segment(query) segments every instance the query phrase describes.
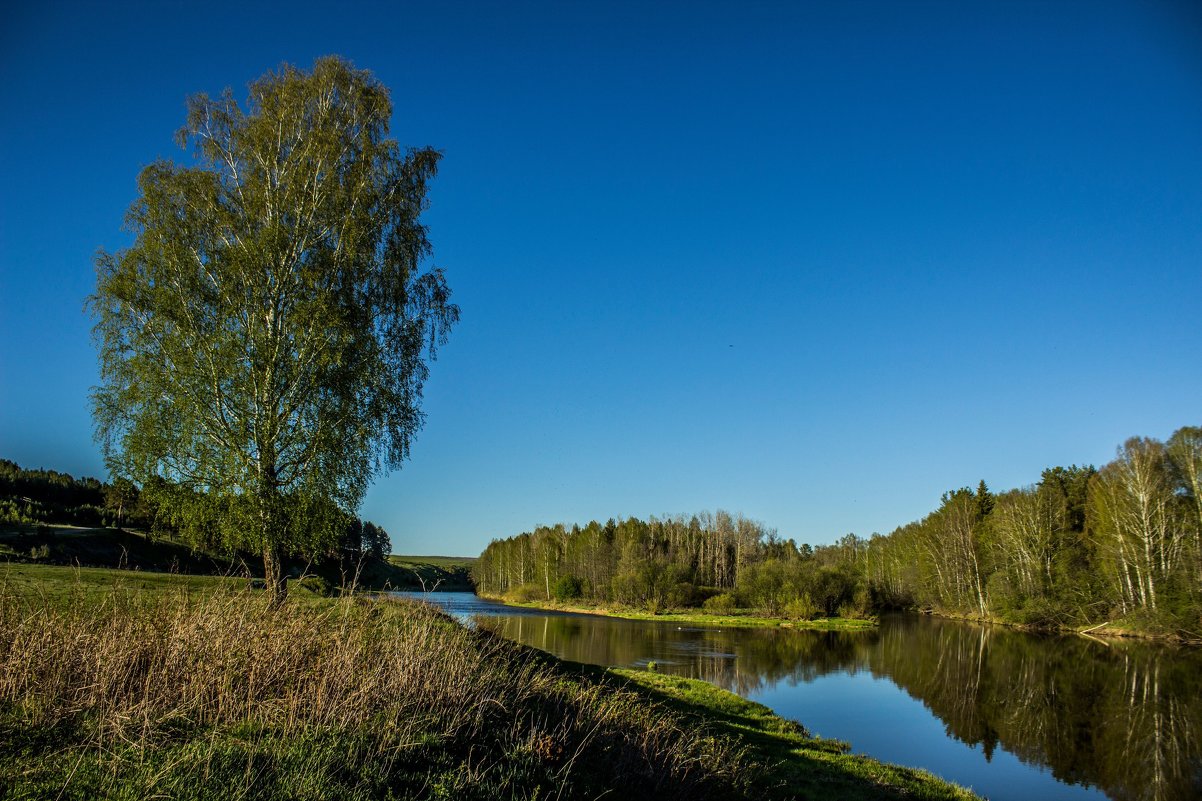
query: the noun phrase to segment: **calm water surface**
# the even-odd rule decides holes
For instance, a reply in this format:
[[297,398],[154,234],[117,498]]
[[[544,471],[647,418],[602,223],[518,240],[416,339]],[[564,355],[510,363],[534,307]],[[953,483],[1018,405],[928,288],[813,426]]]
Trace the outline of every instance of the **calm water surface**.
[[996,801],[1043,799],[1142,799],[1170,801],[1202,799],[1202,652],[1172,646],[1039,635],[910,615],[885,616],[878,630],[863,632],[812,632],[783,629],[723,629],[547,612],[503,606],[466,593],[405,594],[430,600],[466,622],[485,615],[507,637],[570,660],[607,666],[641,667],[654,660],[660,671],[703,679],[761,703],[804,724],[813,733],[849,741],[855,750],[889,762],[927,769]]

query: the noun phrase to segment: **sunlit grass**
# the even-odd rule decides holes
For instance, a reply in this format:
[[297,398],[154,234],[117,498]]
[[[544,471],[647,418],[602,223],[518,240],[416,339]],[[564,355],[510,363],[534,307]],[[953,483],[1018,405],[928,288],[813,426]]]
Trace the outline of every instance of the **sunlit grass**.
[[389,562],[400,567],[405,567],[425,565],[430,565],[447,570],[458,568],[469,569],[476,560],[475,557],[441,556],[424,556],[398,555],[394,554],[388,557]]
[[117,592],[129,593],[144,590],[164,590],[192,592],[221,589],[234,590],[247,587],[246,578],[199,575],[172,574],[147,571],[129,571],[104,568],[72,567],[28,563],[0,562],[0,594],[4,595],[8,603],[53,603],[83,596],[94,599]]
[[[429,797],[478,798],[525,797],[566,788],[598,788],[602,782],[654,791],[657,797],[693,797],[698,793],[738,794],[758,773],[738,742],[713,737],[633,693],[565,674],[548,657],[481,631],[468,631],[425,604],[358,599],[294,601],[272,610],[263,594],[211,578],[208,587],[166,576],[157,587],[142,587],[82,570],[73,578],[41,568],[12,573],[0,591],[0,784],[18,797],[145,797],[164,792],[173,797],[338,798]],[[31,582],[67,586],[35,588]]]
[[798,620],[761,616],[750,610],[736,610],[730,614],[714,614],[700,610],[692,611],[668,611],[655,613],[629,608],[586,604],[578,602],[562,603],[551,601],[520,602],[505,598],[494,598],[511,606],[591,614],[633,620],[672,622],[721,628],[760,627],[780,627],[813,630],[867,630],[876,628],[877,620],[870,618],[821,618],[813,620]]
[[629,671],[614,672],[562,662],[479,629],[469,631],[428,605],[401,601],[323,598],[300,590],[275,610],[245,580],[24,565],[0,566],[0,796],[7,798],[355,799],[674,798],[790,799],[799,797],[956,799],[972,797],[934,777],[847,754],[842,743],[811,738],[797,725],[703,682]]
[[944,781],[926,771],[887,764],[871,758],[850,753],[850,745],[838,740],[812,737],[800,724],[779,717],[766,707],[699,680],[642,671],[619,669],[612,672],[667,698],[669,707],[683,714],[696,714],[701,709],[711,725],[749,744],[757,758],[773,766],[771,781],[793,793],[795,798],[864,799],[883,798],[944,799],[951,801],[970,801],[977,798],[973,793]]

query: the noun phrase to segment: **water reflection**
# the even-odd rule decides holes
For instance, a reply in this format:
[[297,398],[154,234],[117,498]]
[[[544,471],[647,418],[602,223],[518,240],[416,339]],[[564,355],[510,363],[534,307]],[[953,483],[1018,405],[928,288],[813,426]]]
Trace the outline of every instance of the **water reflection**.
[[986,755],[999,743],[1025,761],[1048,766],[1059,781],[1096,785],[1115,799],[1195,799],[1202,796],[1202,755],[1198,740],[1202,717],[1199,689],[1202,661],[1197,650],[1133,642],[1100,642],[1081,637],[1034,636],[1005,630],[910,617],[889,620],[869,654],[873,671],[890,679],[924,702],[956,738],[968,744],[981,744]]
[[[1144,643],[1036,635],[916,616],[888,616],[876,632],[819,632],[773,629],[716,629],[569,615],[549,615],[472,601],[468,594],[454,611],[463,616],[486,614],[503,635],[573,661],[615,666],[642,666],[655,660],[659,670],[701,679],[765,703],[813,727],[814,695],[826,676],[856,677],[856,681],[886,680],[919,702],[943,723],[945,743],[923,744],[932,754],[945,747],[958,751],[923,764],[992,798],[1088,796],[1083,787],[1098,788],[1111,798],[1168,801],[1202,798],[1202,655],[1196,650]],[[880,688],[859,684],[852,703],[863,730],[836,732],[853,743],[873,742],[872,727],[904,727],[906,733],[922,729],[902,721],[873,718],[868,691],[879,697]],[[999,747],[1018,760],[997,760]],[[868,750],[885,760],[899,758]]]

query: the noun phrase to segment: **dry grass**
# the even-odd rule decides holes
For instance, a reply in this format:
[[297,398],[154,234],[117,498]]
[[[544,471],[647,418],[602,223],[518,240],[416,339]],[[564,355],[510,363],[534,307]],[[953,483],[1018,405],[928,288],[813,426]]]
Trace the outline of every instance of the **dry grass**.
[[740,797],[756,772],[734,741],[711,736],[636,693],[566,672],[543,656],[482,631],[468,631],[425,605],[390,601],[296,602],[272,611],[258,594],[243,591],[82,593],[49,599],[0,590],[0,797],[330,798],[470,798],[599,797],[609,790],[624,798]]

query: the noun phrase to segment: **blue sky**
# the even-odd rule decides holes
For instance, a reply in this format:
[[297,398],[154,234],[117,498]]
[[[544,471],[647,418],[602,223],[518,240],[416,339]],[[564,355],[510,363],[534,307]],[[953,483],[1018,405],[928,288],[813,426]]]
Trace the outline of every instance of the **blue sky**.
[[1193,3],[396,3],[271,6],[181,3],[8,5],[0,14],[0,331],[0,455],[23,464],[103,476],[86,397],[98,374],[83,301],[94,285],[93,253],[129,243],[121,224],[140,168],[157,157],[184,158],[172,142],[190,92],[236,89],[283,61],[308,67],[319,54],[340,53],[393,89],[397,140],[444,151],[427,223],[464,317],[432,370],[424,405],[429,418],[404,469],[377,479],[361,512],[389,529],[398,552],[477,554],[489,540],[548,523],[729,508],[812,544],[889,529],[929,512],[944,490],[985,479],[995,489],[1033,483],[1045,465],[1105,462],[1128,435],[1167,437],[1177,426],[1202,423],[1202,11]]

